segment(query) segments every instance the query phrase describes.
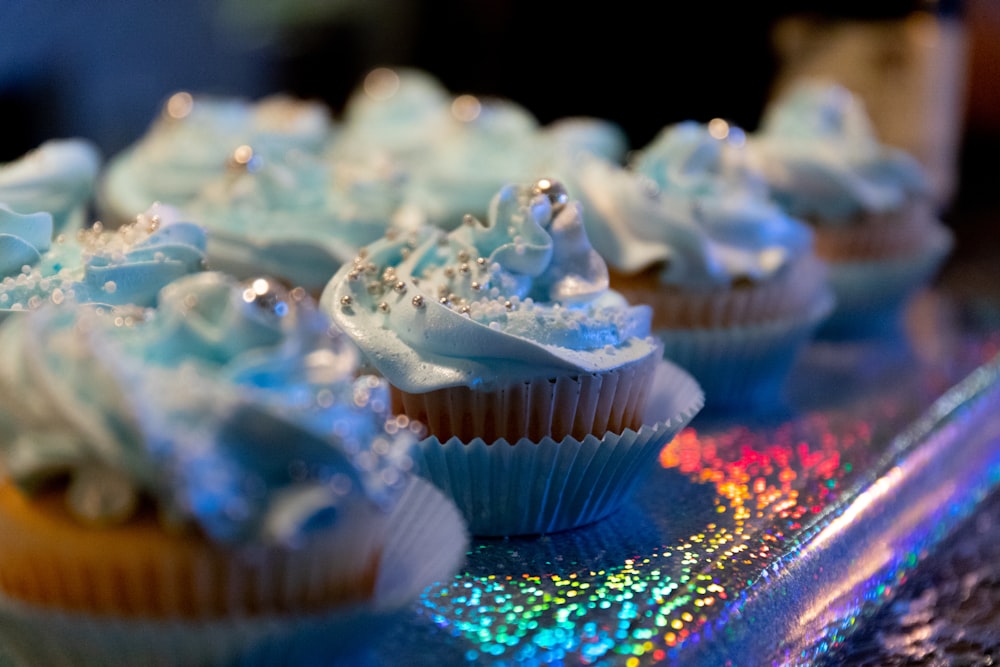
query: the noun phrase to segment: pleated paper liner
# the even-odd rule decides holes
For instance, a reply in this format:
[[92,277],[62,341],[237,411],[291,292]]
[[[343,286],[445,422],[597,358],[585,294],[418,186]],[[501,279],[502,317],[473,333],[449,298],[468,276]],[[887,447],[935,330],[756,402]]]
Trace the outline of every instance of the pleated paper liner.
[[809,308],[817,293],[822,290],[826,280],[826,265],[814,256],[807,255],[790,264],[771,279],[698,290],[661,284],[656,269],[634,276],[612,273],[611,286],[622,293],[632,304],[648,304],[653,310],[653,328],[702,328],[740,326],[786,318]]
[[823,338],[839,340],[899,334],[903,310],[910,297],[932,279],[953,245],[953,237],[947,229],[939,227],[926,237],[924,249],[914,254],[883,259],[830,262],[829,267],[829,281],[836,297],[836,306],[832,314],[819,330],[818,335]]
[[415,477],[388,518],[387,535],[377,567],[374,591],[370,599],[321,611],[302,613],[242,614],[206,619],[129,617],[57,610],[29,604],[4,596],[0,597],[0,656],[9,657],[16,665],[39,666],[165,665],[176,666],[325,664],[354,655],[381,626],[412,603],[427,585],[452,575],[462,562],[467,546],[467,535],[461,517],[453,504],[429,484]]
[[657,363],[644,416],[646,424],[637,429],[597,436],[531,439],[523,438],[511,443],[503,438],[487,444],[481,437],[464,442],[454,437],[443,442],[434,436],[422,440],[414,457],[418,471],[455,501],[474,535],[487,536],[531,535],[567,530],[599,520],[616,510],[654,463],[662,447],[702,408],[704,397],[697,383],[683,370],[665,360]]
[[781,393],[787,376],[798,352],[833,308],[833,297],[825,290],[802,316],[747,326],[697,329],[669,329],[656,331],[664,344],[664,355],[691,373],[701,385],[706,397],[706,409],[734,412],[778,405],[782,400]]
[[334,527],[299,545],[254,545],[222,546],[192,532],[170,532],[164,529],[152,511],[144,511],[124,524],[99,527],[84,525],[66,510],[63,490],[43,492],[29,498],[8,483],[0,487],[0,535],[4,536],[0,557],[0,591],[29,604],[96,614],[165,617],[211,618],[224,616],[309,611],[370,598],[374,589],[376,571],[386,537],[388,515],[365,502],[348,508]]
[[443,388],[423,393],[411,393],[392,388],[393,410],[425,424],[430,434],[443,441],[453,438],[468,442],[478,437],[488,443],[503,438],[509,441],[520,439],[539,440],[546,435],[558,441],[565,437],[584,438],[587,434],[602,435],[608,432],[619,432],[626,428],[638,429],[643,423],[643,410],[654,373],[661,355],[655,348],[647,356],[614,369],[571,376],[511,381],[486,391],[460,386]]
[[929,202],[916,202],[900,210],[860,215],[853,219],[836,224],[821,220],[811,220],[814,231],[816,252],[819,257],[830,262],[857,260],[887,259],[900,256],[919,254],[927,247],[927,240],[938,234],[943,225],[936,217]]

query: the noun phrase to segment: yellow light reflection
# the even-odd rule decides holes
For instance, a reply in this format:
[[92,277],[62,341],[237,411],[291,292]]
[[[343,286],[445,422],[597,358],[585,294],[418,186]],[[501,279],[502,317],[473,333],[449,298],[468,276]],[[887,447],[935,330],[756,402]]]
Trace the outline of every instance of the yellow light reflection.
[[395,95],[399,88],[400,82],[399,76],[394,70],[382,67],[374,69],[366,75],[363,84],[363,89],[368,96],[378,101],[383,101],[388,99]]
[[472,95],[465,94],[457,97],[453,100],[451,107],[451,111],[454,117],[460,121],[465,122],[471,122],[478,118],[482,110],[482,106],[478,98]]
[[708,122],[707,128],[710,135],[717,140],[725,140],[729,135],[730,127],[728,122],[720,118],[715,118]]
[[165,106],[165,111],[170,118],[178,120],[184,118],[190,114],[193,108],[194,102],[193,97],[190,93],[181,91],[174,94],[169,98]]

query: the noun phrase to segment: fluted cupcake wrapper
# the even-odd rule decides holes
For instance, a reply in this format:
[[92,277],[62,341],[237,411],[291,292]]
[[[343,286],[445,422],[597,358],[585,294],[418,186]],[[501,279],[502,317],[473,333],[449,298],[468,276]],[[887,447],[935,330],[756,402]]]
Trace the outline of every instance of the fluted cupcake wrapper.
[[830,262],[829,267],[829,281],[836,298],[836,308],[818,332],[821,337],[836,339],[851,339],[899,331],[904,306],[913,293],[931,280],[952,247],[953,237],[946,228],[938,226],[927,238],[923,251],[908,255],[882,259]]
[[775,277],[741,286],[724,285],[713,289],[699,290],[661,285],[654,276],[647,276],[648,284],[640,285],[625,278],[612,279],[612,287],[620,291],[630,302],[647,304],[653,308],[653,328],[704,328],[741,326],[785,318],[807,309],[817,293],[823,289],[826,282],[826,264],[809,254],[797,260]]
[[603,518],[618,508],[656,459],[660,450],[702,408],[703,395],[696,382],[686,372],[664,360],[657,365],[646,412],[648,422],[637,431],[626,428],[621,434],[609,433],[600,438],[590,434],[582,439],[567,437],[557,441],[547,437],[534,441],[524,438],[512,443],[502,439],[489,444],[478,438],[465,442],[454,437],[442,443],[437,437],[426,438],[419,444],[415,459],[419,473],[431,481],[455,501],[468,523],[471,533],[481,536],[507,536],[549,533],[578,527]]
[[754,325],[735,327],[660,330],[656,332],[664,344],[664,356],[690,372],[703,387],[707,408],[718,410],[746,410],[780,403],[783,385],[798,352],[833,308],[834,298],[825,290],[802,315]]
[[8,485],[0,489],[0,533],[5,537],[0,556],[0,590],[27,603],[61,610],[81,610],[91,614],[200,618],[309,611],[370,598],[375,588],[379,563],[387,536],[388,516],[373,506],[359,505],[346,512],[335,527],[298,546],[274,545],[221,546],[193,535],[165,533],[152,517],[119,527],[89,528],[64,513],[61,494],[28,499]]
[[558,440],[568,436],[578,437],[640,427],[644,422],[642,410],[647,401],[648,391],[660,357],[654,349],[649,355],[619,367],[598,372],[529,380],[515,380],[500,384],[487,392],[463,386],[447,387],[423,393],[409,393],[393,388],[394,408],[426,425],[429,433],[444,441],[451,438],[468,441],[478,437],[488,443],[504,438],[509,442],[516,437],[538,440],[547,435]]
[[261,615],[240,615],[204,620],[180,618],[159,619],[137,618],[58,611],[22,603],[5,596],[0,597],[0,656],[17,665],[71,666],[128,665],[233,665],[322,664],[349,656],[360,649],[369,635],[412,602],[427,585],[452,575],[462,561],[467,547],[467,534],[457,509],[436,488],[415,477],[389,517],[387,537],[378,566],[374,597],[366,602],[345,605],[323,612]]

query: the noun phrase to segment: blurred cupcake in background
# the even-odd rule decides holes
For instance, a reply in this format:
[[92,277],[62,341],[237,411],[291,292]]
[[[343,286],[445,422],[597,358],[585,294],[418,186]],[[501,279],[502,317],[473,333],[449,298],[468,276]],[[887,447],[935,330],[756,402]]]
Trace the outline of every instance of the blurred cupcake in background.
[[326,148],[333,128],[328,109],[323,104],[277,95],[250,102],[244,99],[195,95],[187,92],[177,92],[168,99],[159,116],[144,135],[129,147],[111,158],[101,180],[98,201],[99,212],[106,225],[116,226],[157,202],[182,207],[196,196],[207,182],[225,174],[229,161],[240,146],[249,146],[258,155],[281,160],[292,151],[318,155]]
[[809,223],[815,231],[817,254],[830,264],[830,280],[837,297],[837,308],[822,332],[833,337],[851,337],[898,331],[902,308],[911,294],[930,280],[952,246],[952,233],[938,220],[927,180],[917,160],[902,151],[879,143],[861,100],[845,88],[829,82],[806,80],[791,88],[766,109],[759,131],[750,138],[749,148],[773,192],[775,199],[787,212]]
[[368,168],[362,164],[332,164],[319,157],[299,152],[277,159],[258,154],[251,146],[241,146],[232,154],[228,171],[205,182],[199,192],[184,208],[186,214],[204,226],[208,232],[207,253],[211,267],[244,279],[263,273],[282,279],[287,285],[303,287],[316,297],[336,270],[354,257],[360,247],[373,241],[398,224],[397,212],[404,195],[396,172]]
[[[101,159],[97,149],[91,142],[80,139],[64,139],[47,141],[15,161],[0,165],[0,203],[21,214],[44,212],[52,215],[53,233],[73,233],[85,224],[94,193]],[[135,210],[146,210],[148,204]]]
[[414,223],[432,224],[447,230],[458,227],[466,213],[485,219],[491,196],[510,182],[525,182],[544,176],[555,155],[595,152],[610,159],[621,160],[628,148],[624,132],[611,121],[586,117],[563,118],[543,128],[533,114],[513,100],[468,94],[452,94],[433,76],[422,70],[379,68],[369,73],[347,102],[342,125],[327,157],[337,164],[390,164],[404,182],[405,198],[401,216]]
[[588,235],[611,269],[611,286],[633,302],[653,306],[652,328],[664,342],[664,355],[692,373],[703,387],[708,408],[740,411],[780,405],[782,386],[796,354],[833,306],[822,263],[814,255],[810,230],[769,201],[766,185],[748,167],[742,151],[742,132],[719,120],[708,126],[690,122],[667,127],[646,147],[634,155],[632,168],[622,168],[593,157],[563,167],[568,181],[581,198]]

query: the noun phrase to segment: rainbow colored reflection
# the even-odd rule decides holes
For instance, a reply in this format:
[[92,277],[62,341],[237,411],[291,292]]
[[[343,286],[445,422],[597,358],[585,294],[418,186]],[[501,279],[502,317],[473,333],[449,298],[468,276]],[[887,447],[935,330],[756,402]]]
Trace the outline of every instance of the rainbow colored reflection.
[[[886,378],[870,377],[868,390],[846,389],[851,398],[830,409],[812,409],[765,426],[695,424],[678,435],[661,453],[660,465],[627,508],[595,526],[533,540],[480,541],[470,553],[465,573],[426,590],[420,611],[463,648],[468,663],[506,665],[648,665],[692,655],[713,656],[706,664],[726,664],[732,620],[744,613],[744,602],[775,578],[785,577],[806,545],[845,513],[845,507],[877,483],[872,470],[889,454],[894,437],[915,421],[936,397],[936,389],[913,379],[922,369],[913,368],[909,382],[898,368],[885,370],[906,390],[890,393],[872,390]],[[859,593],[863,598],[883,598],[916,561],[916,548],[901,551],[890,574]],[[843,627],[832,628],[828,641],[838,643],[855,619],[857,608],[844,608]],[[796,599],[779,600],[778,607],[796,608]]]

